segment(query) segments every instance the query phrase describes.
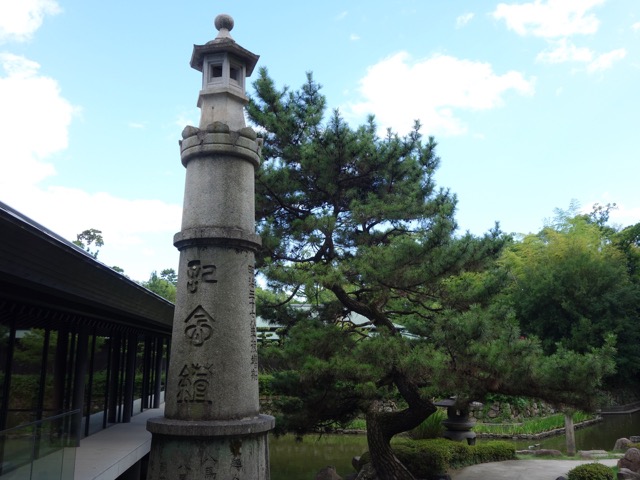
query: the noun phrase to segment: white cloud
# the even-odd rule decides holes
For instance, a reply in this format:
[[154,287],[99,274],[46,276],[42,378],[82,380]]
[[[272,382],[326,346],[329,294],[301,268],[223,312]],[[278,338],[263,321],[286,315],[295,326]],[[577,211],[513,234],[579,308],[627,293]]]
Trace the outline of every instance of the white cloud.
[[423,126],[423,131],[433,135],[439,133],[453,135],[465,134],[467,130],[465,123],[457,115],[460,110],[483,110],[495,108],[503,104],[503,94],[511,90],[523,95],[533,95],[535,79],[526,79],[520,72],[510,71],[502,75],[494,73],[490,64],[459,59],[444,55],[436,55],[423,60],[412,62],[408,53],[399,52],[370,67],[366,75],[360,82],[360,93],[363,99],[358,103],[348,105],[343,109],[347,117],[361,117],[368,114],[374,114],[381,129],[389,127],[402,134],[411,129],[414,120],[419,119]]
[[358,35],[354,33],[353,32],[350,36],[350,40],[352,41],[356,41],[360,40],[361,37]]
[[538,37],[553,38],[565,37],[577,34],[593,34],[598,30],[600,22],[595,14],[588,12],[593,8],[602,4],[607,0],[548,0],[544,2],[540,0],[534,0],[533,2],[518,4],[510,4],[500,3],[492,14],[494,18],[505,21],[508,28],[520,35],[533,35]]
[[33,185],[55,173],[55,167],[46,159],[55,153],[65,149],[68,142],[68,130],[73,116],[78,109],[62,96],[57,82],[53,79],[39,74],[39,67],[37,63],[17,55],[2,53],[0,57],[0,133],[0,191],[4,192],[23,184]]
[[[74,239],[77,233],[89,228],[101,229],[106,242],[98,258],[108,265],[118,265],[125,268],[125,273],[135,279],[146,280],[152,270],[177,266],[177,252],[171,241],[173,234],[179,230],[182,207],[155,200],[117,198],[107,193],[90,193],[77,188],[54,186],[44,187],[42,182],[56,175],[55,163],[57,155],[67,149],[69,141],[69,129],[73,119],[81,110],[64,97],[56,80],[41,74],[39,64],[22,56],[9,53],[0,53],[0,200],[68,239]],[[55,0],[0,0],[0,41],[27,41],[40,26],[45,15],[58,13],[60,9]],[[144,128],[144,123],[132,122],[128,125],[133,128]]]
[[24,41],[29,40],[35,31],[41,26],[44,16],[48,14],[53,15],[61,12],[61,8],[55,0],[2,0],[0,3],[0,44],[9,41]]
[[632,25],[632,29],[636,31],[640,30],[640,22],[636,22]]
[[132,121],[127,124],[130,128],[137,129],[142,129],[146,128],[146,123],[144,122],[136,122]]
[[577,47],[567,39],[564,38],[557,41],[550,42],[550,48],[538,54],[537,59],[539,61],[547,63],[562,63],[570,61],[575,62],[587,62],[591,61],[593,57],[593,53],[589,48],[583,47],[581,48]]
[[595,73],[606,70],[611,68],[615,62],[620,60],[626,57],[627,52],[625,48],[620,48],[600,55],[593,61],[587,66],[588,73]]
[[626,205],[618,204],[616,209],[612,210],[610,214],[610,222],[618,225],[624,228],[625,227],[639,223],[640,223],[640,207],[630,207]]
[[180,127],[178,128],[183,128],[188,125],[195,126],[199,125],[199,119],[197,119],[193,112],[186,112],[186,111],[178,114],[173,124],[174,125]]
[[474,17],[474,13],[469,12],[464,14],[457,17],[456,22],[456,28],[461,28],[468,24],[473,18]]
[[335,18],[336,21],[340,21],[345,19],[348,15],[348,11],[343,11],[339,13]]
[[[103,231],[105,246],[101,250],[99,259],[109,265],[120,265],[131,278],[146,280],[152,270],[175,266],[176,252],[171,243],[172,236],[180,227],[181,207],[154,200],[128,200],[101,193],[92,194],[79,189],[58,187],[43,187],[41,182],[54,176],[56,172],[54,163],[57,156],[68,147],[69,127],[78,109],[62,96],[58,82],[41,74],[39,65],[35,62],[14,54],[2,53],[0,57],[0,166],[0,200],[68,239],[74,239],[76,234],[88,228],[97,228]],[[144,255],[143,250],[154,255]]]

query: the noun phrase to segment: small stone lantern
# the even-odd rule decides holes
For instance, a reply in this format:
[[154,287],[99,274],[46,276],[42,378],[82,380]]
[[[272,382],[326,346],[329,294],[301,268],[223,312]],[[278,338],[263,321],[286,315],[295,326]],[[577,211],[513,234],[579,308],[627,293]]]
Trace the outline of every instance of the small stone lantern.
[[462,406],[458,404],[456,398],[452,397],[435,403],[436,406],[447,407],[447,419],[442,422],[446,429],[442,437],[456,441],[460,441],[467,440],[468,445],[475,445],[476,437],[476,433],[471,430],[476,422],[469,418],[469,404]]

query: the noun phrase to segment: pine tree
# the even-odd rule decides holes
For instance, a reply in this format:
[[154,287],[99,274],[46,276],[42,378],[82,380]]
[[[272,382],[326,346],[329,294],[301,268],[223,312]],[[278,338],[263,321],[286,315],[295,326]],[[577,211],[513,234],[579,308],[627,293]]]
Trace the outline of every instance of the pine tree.
[[[502,386],[492,375],[500,375],[513,391],[516,384],[524,388],[527,368],[514,369],[509,359],[500,359],[499,350],[525,353],[543,367],[541,350],[534,340],[521,341],[511,317],[503,314],[498,321],[484,306],[492,283],[473,277],[492,265],[509,239],[495,227],[482,237],[458,232],[455,220],[456,196],[447,189],[436,187],[434,176],[439,164],[434,138],[423,139],[418,121],[410,133],[402,137],[390,131],[380,138],[373,116],[359,128],[351,128],[336,110],[325,122],[326,101],[310,73],[300,91],[278,90],[263,67],[254,86],[256,91],[247,108],[248,117],[264,139],[262,164],[256,175],[256,225],[264,245],[255,258],[270,291],[280,296],[280,318],[286,319],[289,337],[279,355],[295,366],[275,378],[280,390],[290,402],[282,406],[289,415],[285,427],[300,434],[332,420],[347,421],[357,411],[366,412],[368,442],[373,464],[380,480],[414,478],[391,452],[390,441],[394,435],[414,428],[436,410],[430,395],[436,386],[475,396]],[[380,406],[385,393],[399,395],[406,408],[389,412]],[[303,300],[307,306],[291,308],[285,300]],[[498,331],[501,343],[491,342],[487,334]],[[451,325],[457,325],[457,340],[448,332]],[[419,336],[407,336],[404,326]],[[465,288],[476,281],[477,289]],[[529,392],[536,382],[527,382]]]

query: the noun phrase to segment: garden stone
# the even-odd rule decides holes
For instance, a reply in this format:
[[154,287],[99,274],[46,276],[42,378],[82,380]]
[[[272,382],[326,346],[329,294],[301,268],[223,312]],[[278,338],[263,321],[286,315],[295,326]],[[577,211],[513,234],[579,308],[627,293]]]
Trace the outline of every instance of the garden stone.
[[338,475],[334,466],[327,466],[319,471],[316,475],[315,480],[343,480],[341,476]]
[[530,451],[532,452],[534,456],[552,456],[556,457],[558,456],[562,456],[562,452],[558,450],[550,449],[541,449],[537,450],[534,450]]
[[624,438],[621,438],[617,439],[615,444],[613,448],[613,450],[626,450],[628,447],[632,442],[630,439]]
[[377,474],[371,463],[366,463],[368,464],[363,465],[361,469],[356,478],[356,480],[378,480]]
[[608,454],[606,451],[602,450],[588,450],[586,451],[579,451],[578,454],[581,458],[586,459],[608,458]]
[[626,453],[624,457],[619,460],[617,465],[619,469],[625,468],[630,470],[633,472],[640,473],[640,451],[636,448],[629,448]]
[[626,468],[620,468],[617,474],[617,479],[620,480],[640,480],[640,473],[637,473],[630,470]]
[[640,436],[630,436],[630,441],[633,443],[640,443]]

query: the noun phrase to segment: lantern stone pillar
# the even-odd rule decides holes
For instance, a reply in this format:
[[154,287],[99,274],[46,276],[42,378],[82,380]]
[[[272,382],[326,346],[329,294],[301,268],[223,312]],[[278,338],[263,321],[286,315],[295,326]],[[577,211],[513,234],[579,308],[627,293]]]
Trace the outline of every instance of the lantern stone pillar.
[[185,126],[180,144],[181,160],[186,169],[184,204],[181,230],[174,238],[174,244],[180,252],[177,293],[165,403],[165,417],[148,420],[147,429],[153,434],[148,473],[148,480],[258,480],[269,479],[268,431],[274,427],[274,417],[259,414],[254,265],[254,255],[261,242],[255,231],[255,170],[259,165],[260,144],[253,130],[245,126],[243,109],[248,100],[245,94],[245,81],[257,63],[258,56],[239,46],[230,35],[234,20],[229,15],[219,15],[214,22],[219,36],[204,45],[194,45],[191,66],[202,72],[202,87],[198,100],[201,116],[199,127]]

